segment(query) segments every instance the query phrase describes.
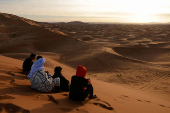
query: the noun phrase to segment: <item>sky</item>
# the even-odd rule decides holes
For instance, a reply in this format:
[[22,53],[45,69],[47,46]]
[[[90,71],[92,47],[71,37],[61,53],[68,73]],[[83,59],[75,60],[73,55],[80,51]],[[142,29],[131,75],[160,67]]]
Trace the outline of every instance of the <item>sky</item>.
[[16,15],[31,19],[36,21],[45,22],[68,22],[72,21],[93,22],[109,22],[130,23],[139,23],[158,22],[165,23],[170,22],[170,0],[0,0],[0,12],[3,13],[7,13]]

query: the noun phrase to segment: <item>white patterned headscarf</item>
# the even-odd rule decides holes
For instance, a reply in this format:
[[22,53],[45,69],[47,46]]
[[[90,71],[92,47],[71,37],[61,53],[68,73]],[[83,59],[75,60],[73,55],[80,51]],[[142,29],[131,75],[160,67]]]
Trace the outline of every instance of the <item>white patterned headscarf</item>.
[[44,59],[46,58],[41,58],[39,59],[35,62],[34,63],[31,68],[31,70],[28,76],[26,76],[30,78],[36,71],[40,70],[44,71],[44,64],[46,60]]

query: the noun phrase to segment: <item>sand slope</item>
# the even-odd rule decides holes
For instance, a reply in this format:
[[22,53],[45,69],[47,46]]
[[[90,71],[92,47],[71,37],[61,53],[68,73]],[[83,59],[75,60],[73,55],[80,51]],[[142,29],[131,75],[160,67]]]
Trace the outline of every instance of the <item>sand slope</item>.
[[[134,113],[138,112],[139,113],[144,113],[142,112],[151,113],[151,112],[158,113],[162,112],[166,113],[170,112],[170,100],[166,100],[159,97],[157,97],[153,94],[146,94],[140,91],[136,90],[129,89],[126,87],[120,86],[116,84],[112,84],[93,79],[92,80],[97,98],[93,100],[88,100],[88,99],[83,102],[75,102],[68,99],[68,92],[56,93],[41,93],[30,88],[30,84],[28,80],[25,75],[21,74],[21,69],[22,61],[2,56],[0,56],[0,110],[3,112],[20,112],[25,113],[44,112],[42,113],[51,112],[85,112],[83,113],[92,112],[97,112],[101,113],[108,112],[106,113],[112,112],[123,113],[127,112]],[[63,72],[65,76],[69,79],[73,75],[75,70],[66,66],[65,66]],[[49,68],[45,69],[53,73],[53,69]],[[54,63],[59,64],[58,61]]]

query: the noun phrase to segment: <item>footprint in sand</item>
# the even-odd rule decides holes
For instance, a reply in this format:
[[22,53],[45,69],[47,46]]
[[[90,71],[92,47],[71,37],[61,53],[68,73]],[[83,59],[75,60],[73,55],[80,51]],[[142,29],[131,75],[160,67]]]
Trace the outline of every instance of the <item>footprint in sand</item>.
[[10,75],[13,76],[17,76],[15,74],[9,71],[10,72],[5,73]]
[[14,83],[15,81],[15,79],[12,79],[10,83]]
[[103,102],[109,106],[111,106],[108,102],[101,100],[99,101]]
[[56,104],[58,105],[60,103],[56,100],[55,99],[52,95],[48,95],[49,99],[49,101],[51,101]]
[[[159,106],[163,107],[167,107],[166,106],[159,104]],[[151,103],[151,101],[149,101],[143,100],[146,102]],[[142,102],[141,100],[137,99],[135,100]],[[170,108],[170,107],[169,106],[169,108]]]
[[119,97],[120,99],[124,99],[125,98]]
[[34,100],[46,101],[50,101],[58,105],[60,103],[51,95],[39,95],[35,97]]
[[30,111],[22,108],[19,106],[9,103],[0,103],[0,113],[4,113],[2,112],[9,113],[30,113]]
[[[143,100],[144,102],[151,103],[151,101]],[[142,102],[142,100],[138,99],[135,100]]]
[[122,95],[124,97],[129,98],[131,98],[125,95]]
[[152,103],[150,101],[146,101],[145,99],[145,102]]
[[117,98],[123,99],[127,101],[129,101],[129,98],[131,98],[125,95],[123,95]]
[[160,105],[158,106],[165,107],[164,105]]
[[142,102],[141,100],[137,99],[135,100]]
[[109,106],[105,106],[107,105],[101,103],[93,102],[94,105],[98,105],[103,108],[109,110],[114,110],[114,108]]
[[0,100],[7,99],[16,99],[14,97],[7,95],[3,95],[5,96],[0,96]]
[[47,95],[42,95],[44,94],[36,96],[36,98],[34,98],[35,100],[48,101],[49,101],[49,96]]
[[[109,110],[114,110],[113,106],[112,108],[111,106],[108,102],[101,100],[98,98],[96,98],[95,101],[100,101],[104,103],[104,104],[97,102],[93,102],[94,105],[98,105],[103,108]],[[105,106],[105,104],[106,104],[106,105]]]

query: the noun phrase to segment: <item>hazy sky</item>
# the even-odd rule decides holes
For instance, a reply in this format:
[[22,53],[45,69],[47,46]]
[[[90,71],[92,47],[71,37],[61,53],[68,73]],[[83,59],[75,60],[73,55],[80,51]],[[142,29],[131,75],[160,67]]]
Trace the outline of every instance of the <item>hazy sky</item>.
[[0,0],[0,12],[13,14],[21,16],[38,21],[49,22],[64,22],[73,21],[94,22],[139,22],[143,23],[148,22],[170,22],[170,0]]

